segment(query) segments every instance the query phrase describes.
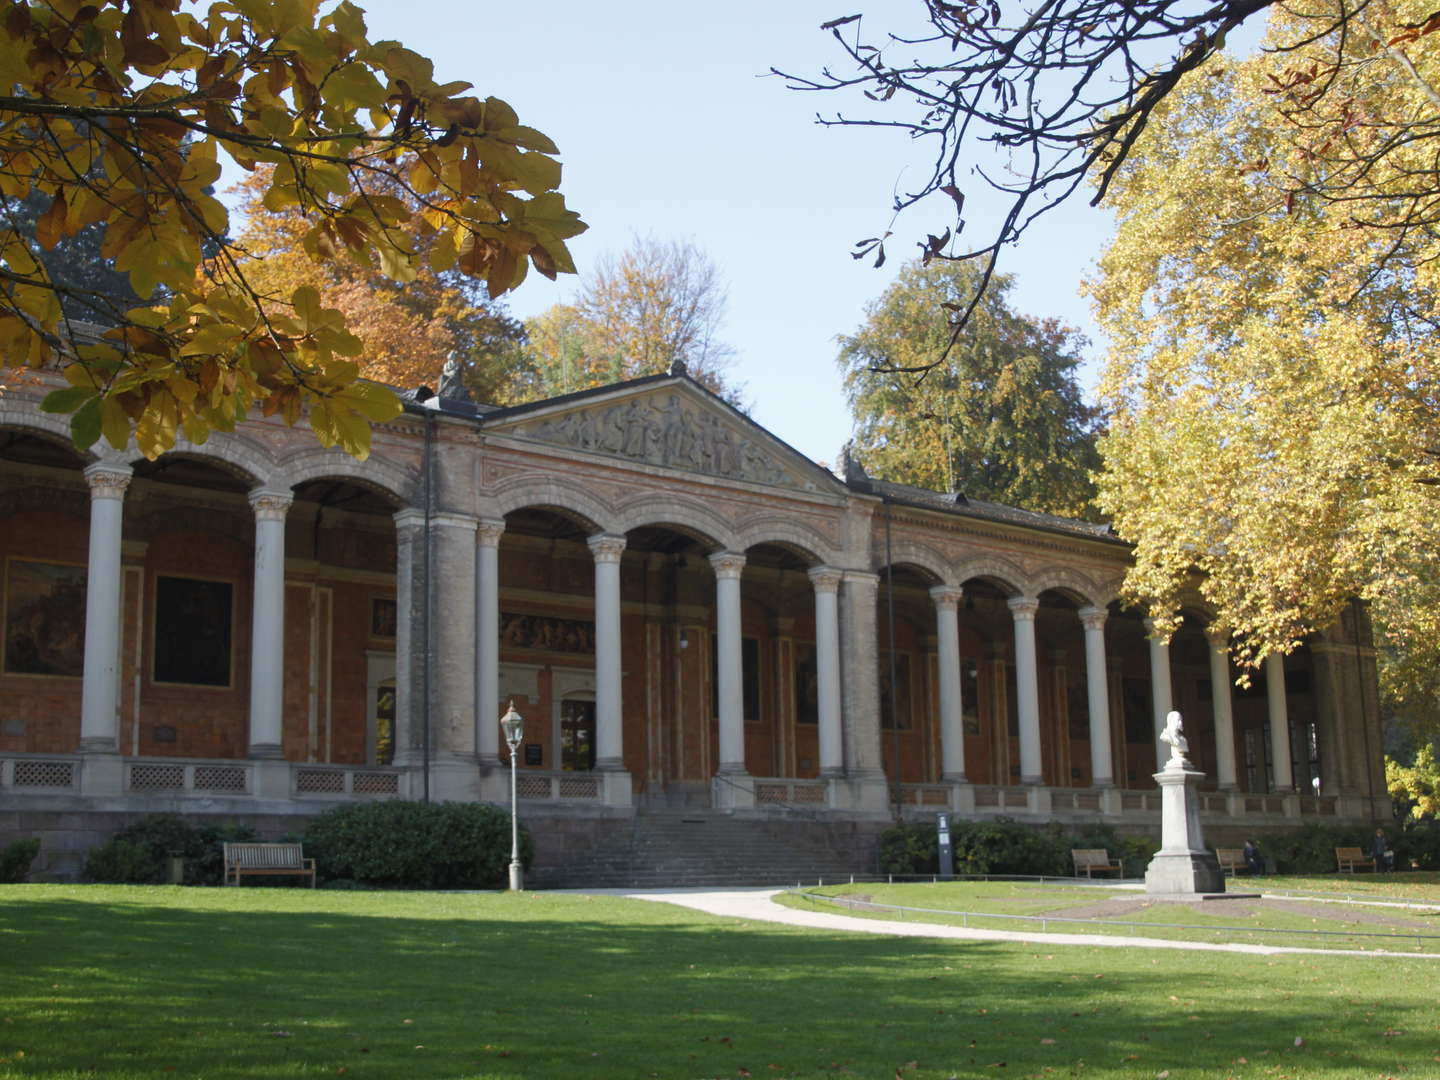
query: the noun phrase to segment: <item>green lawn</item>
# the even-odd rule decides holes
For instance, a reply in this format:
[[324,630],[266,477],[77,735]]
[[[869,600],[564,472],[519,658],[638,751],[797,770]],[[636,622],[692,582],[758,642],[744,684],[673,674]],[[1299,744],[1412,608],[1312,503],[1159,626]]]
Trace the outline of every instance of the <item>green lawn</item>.
[[[782,898],[782,903],[801,909],[854,914],[860,917],[1023,931],[1138,936],[1167,939],[1342,949],[1440,953],[1440,885],[1411,885],[1411,899],[1432,902],[1436,907],[1420,910],[1397,907],[1386,882],[1347,883],[1357,903],[1333,903],[1339,894],[1313,891],[1268,895],[1276,879],[1242,880],[1230,892],[1265,891],[1268,898],[1182,904],[1151,901],[1142,891],[1057,883],[969,881],[895,884],[871,883],[812,888]],[[853,908],[814,898],[829,895],[857,903]],[[1290,889],[1300,889],[1309,879],[1290,879]],[[1372,936],[1379,934],[1403,935],[1394,939]],[[1386,903],[1364,904],[1366,897]],[[1022,922],[1004,916],[1029,916]]]
[[0,1078],[371,1078],[846,1077],[911,1080],[982,1077],[1312,1080],[1440,1076],[1440,964],[1434,960],[1249,956],[926,940],[816,932],[716,918],[658,903],[544,894],[444,894],[34,885],[0,887]]

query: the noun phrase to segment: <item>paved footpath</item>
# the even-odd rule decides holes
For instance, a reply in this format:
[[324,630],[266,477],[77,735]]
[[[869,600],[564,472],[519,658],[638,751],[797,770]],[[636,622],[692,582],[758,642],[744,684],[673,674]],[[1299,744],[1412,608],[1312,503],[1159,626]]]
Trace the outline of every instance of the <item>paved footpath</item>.
[[1093,947],[1139,948],[1242,953],[1258,955],[1337,955],[1349,957],[1402,957],[1440,961],[1440,955],[1382,950],[1349,950],[1243,944],[1224,944],[1096,934],[1042,933],[957,927],[937,924],[863,918],[837,913],[799,910],[775,903],[773,898],[785,890],[770,888],[751,888],[722,890],[694,888],[641,890],[597,889],[572,891],[670,903],[729,918],[748,919],[810,928],[886,935],[952,939],[1023,942],[1045,945],[1079,945]]

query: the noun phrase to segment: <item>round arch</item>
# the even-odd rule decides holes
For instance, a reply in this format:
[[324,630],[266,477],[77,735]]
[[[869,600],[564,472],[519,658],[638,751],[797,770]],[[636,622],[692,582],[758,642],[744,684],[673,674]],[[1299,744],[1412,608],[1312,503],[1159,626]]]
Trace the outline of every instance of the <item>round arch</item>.
[[626,532],[645,526],[673,528],[692,535],[703,544],[712,545],[714,550],[743,551],[729,521],[714,511],[696,502],[673,498],[656,499],[652,496],[645,496],[631,501],[618,508],[615,532]]
[[765,515],[746,520],[738,527],[736,541],[742,551],[766,542],[788,548],[811,565],[836,565],[840,560],[840,556],[828,539],[812,527],[774,515]]
[[1084,574],[1071,568],[1057,567],[1043,570],[1026,584],[1030,595],[1037,596],[1044,591],[1054,591],[1063,594],[1080,605],[1101,606],[1101,590]]
[[281,475],[276,478],[291,488],[314,480],[341,479],[369,489],[397,504],[396,509],[415,505],[419,500],[419,481],[414,472],[396,463],[373,456],[364,461],[360,461],[340,451],[318,447],[286,458],[280,464]]
[[[160,457],[181,457],[212,465],[235,476],[254,487],[266,487],[276,482],[277,465],[274,459],[263,445],[249,437],[233,434],[223,434],[212,438],[202,445],[195,444],[182,436],[177,437],[175,447]],[[132,464],[145,459],[131,448],[125,455],[126,462]]]
[[[891,543],[889,563],[898,566],[906,565],[920,569],[928,577],[933,579],[932,584],[955,584],[951,577],[949,562],[929,545],[903,537]],[[886,563],[883,543],[875,553],[872,569],[883,576]]]
[[83,450],[76,448],[71,437],[68,418],[53,414],[42,413],[25,402],[0,403],[0,428],[13,428],[52,442],[62,444],[83,459],[82,466],[99,460],[99,455],[89,449]]
[[954,582],[962,586],[972,579],[983,579],[996,586],[1008,596],[1024,595],[1027,576],[1017,564],[1000,556],[986,555],[967,560],[957,565],[954,571]]
[[479,508],[482,514],[500,517],[518,510],[539,509],[555,511],[576,519],[589,531],[597,533],[616,533],[625,531],[616,524],[612,508],[606,506],[579,482],[549,474],[527,474],[510,478],[496,487]]

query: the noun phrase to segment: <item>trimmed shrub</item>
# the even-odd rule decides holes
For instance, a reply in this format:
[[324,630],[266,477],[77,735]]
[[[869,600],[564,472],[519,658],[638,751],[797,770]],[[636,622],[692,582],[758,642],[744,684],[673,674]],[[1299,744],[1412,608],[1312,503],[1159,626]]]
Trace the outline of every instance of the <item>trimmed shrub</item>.
[[[307,827],[304,840],[307,856],[314,857],[321,878],[352,881],[371,886],[420,889],[495,888],[505,883],[511,844],[509,812],[494,805],[470,803],[427,803],[393,800],[341,806],[317,816]],[[521,827],[521,864],[528,866],[533,855],[529,834]]]
[[1397,870],[1408,870],[1414,867],[1425,870],[1440,869],[1440,821],[1407,821],[1399,832],[1393,829],[1387,831],[1391,837],[1396,855],[1395,866]]
[[87,853],[84,875],[89,881],[124,884],[157,884],[168,880],[168,858],[179,857],[185,861],[184,883],[190,885],[219,885],[223,879],[222,842],[227,841],[254,841],[256,832],[248,825],[207,822],[198,826],[174,814],[153,814],[139,819]]
[[23,838],[10,842],[0,853],[0,883],[11,884],[26,882],[33,861],[39,852],[41,844],[39,838]]
[[[951,821],[951,840],[956,875],[987,874],[1027,876],[1068,876],[1074,871],[1069,851],[1079,848],[1104,848],[1122,861],[1127,876],[1140,876],[1159,845],[1147,835],[1119,835],[1111,826],[1097,825],[1070,834],[1058,826],[1030,827],[1004,817],[989,822]],[[939,873],[938,834],[934,823],[921,822],[893,826],[880,835],[880,872],[901,875],[923,875]]]
[[1262,853],[1273,860],[1277,873],[1292,874],[1332,873],[1336,871],[1335,847],[1358,847],[1368,852],[1374,832],[1361,827],[1349,827],[1308,823],[1297,829],[1267,835],[1258,839]]

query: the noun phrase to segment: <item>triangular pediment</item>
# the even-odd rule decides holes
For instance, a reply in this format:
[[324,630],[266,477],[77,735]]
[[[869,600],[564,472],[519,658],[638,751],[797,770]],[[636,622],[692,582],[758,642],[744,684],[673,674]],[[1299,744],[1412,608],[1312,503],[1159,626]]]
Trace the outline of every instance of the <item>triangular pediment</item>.
[[839,494],[845,489],[835,477],[723,401],[684,376],[660,376],[503,410],[483,418],[485,431],[583,453],[614,458],[653,467],[791,489]]

